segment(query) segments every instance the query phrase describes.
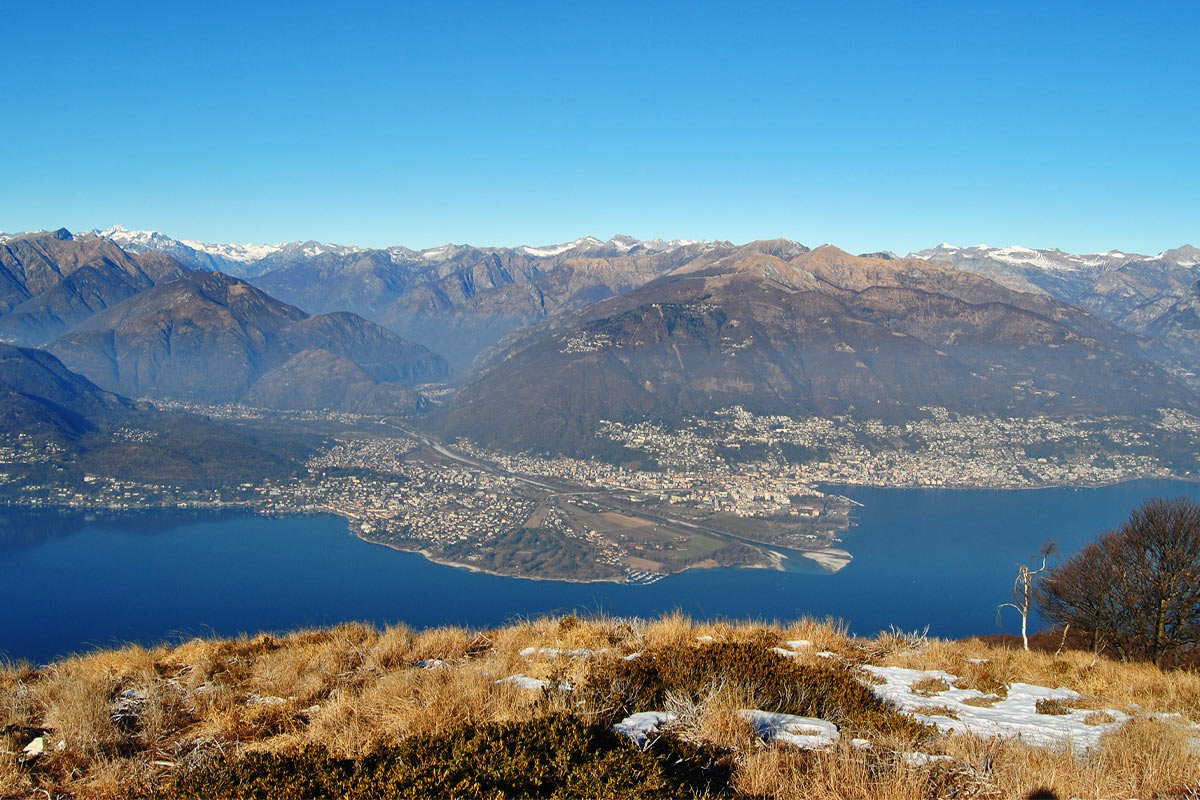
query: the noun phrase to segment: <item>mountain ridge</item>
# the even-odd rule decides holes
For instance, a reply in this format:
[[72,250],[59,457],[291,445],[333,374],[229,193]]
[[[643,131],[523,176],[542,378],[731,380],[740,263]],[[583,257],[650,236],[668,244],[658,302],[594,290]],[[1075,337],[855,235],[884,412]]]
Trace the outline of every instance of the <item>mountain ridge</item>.
[[[921,408],[939,406],[958,412],[1019,415],[1140,412],[1162,405],[1198,409],[1200,401],[1185,385],[1148,359],[1143,340],[1052,298],[1013,291],[982,276],[917,259],[860,258],[830,246],[809,249],[768,240],[685,265],[634,290],[512,333],[483,355],[466,384],[448,404],[444,422],[447,433],[507,448],[525,445],[586,456],[596,444],[591,432],[603,421],[674,420],[739,404],[754,412],[905,420],[916,418]],[[509,419],[481,424],[489,404],[511,409]]]

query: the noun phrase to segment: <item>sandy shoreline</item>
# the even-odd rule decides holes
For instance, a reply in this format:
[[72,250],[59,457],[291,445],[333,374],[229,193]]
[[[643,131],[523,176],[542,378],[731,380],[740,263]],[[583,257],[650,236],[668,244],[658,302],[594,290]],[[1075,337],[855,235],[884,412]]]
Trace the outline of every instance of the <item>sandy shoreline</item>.
[[803,557],[815,562],[828,572],[833,573],[840,571],[854,559],[851,553],[843,549],[837,548],[826,548],[818,550],[799,551]]

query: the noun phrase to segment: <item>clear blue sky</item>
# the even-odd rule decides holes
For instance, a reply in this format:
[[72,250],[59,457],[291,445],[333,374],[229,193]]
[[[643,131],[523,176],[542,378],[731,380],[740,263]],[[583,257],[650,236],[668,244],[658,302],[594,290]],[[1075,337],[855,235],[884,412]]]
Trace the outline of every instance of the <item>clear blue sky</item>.
[[0,137],[0,230],[122,225],[208,241],[323,240],[367,245],[542,244],[593,234],[749,240],[783,235],[812,245],[828,241],[853,251],[918,249],[941,241],[1151,251],[1200,241],[1200,2],[692,3],[80,3],[8,0],[0,11],[5,31],[0,53],[5,121]]

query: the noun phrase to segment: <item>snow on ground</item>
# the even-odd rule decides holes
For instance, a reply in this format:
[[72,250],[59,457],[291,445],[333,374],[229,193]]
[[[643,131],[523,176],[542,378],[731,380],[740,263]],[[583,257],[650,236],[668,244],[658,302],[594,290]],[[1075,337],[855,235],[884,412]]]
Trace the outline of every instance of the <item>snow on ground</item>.
[[557,648],[537,647],[528,647],[519,652],[521,657],[528,659],[538,656],[553,659],[561,657],[570,658],[590,658],[594,655],[601,655],[611,652],[606,648],[597,651],[585,648],[570,650]]
[[570,250],[583,246],[598,246],[604,243],[592,236],[586,236],[579,239],[563,244],[540,247],[535,247],[525,246],[521,248],[526,254],[536,257],[549,257],[561,254]]
[[284,244],[256,244],[252,243],[240,244],[224,244],[206,243],[190,240],[179,240],[180,243],[192,249],[236,261],[246,263],[259,260],[275,253],[283,249]]
[[[1036,707],[1039,700],[1071,701],[1082,697],[1076,692],[1063,688],[1055,689],[1017,682],[1009,685],[1007,698],[998,699],[991,707],[968,705],[962,701],[989,696],[976,690],[953,688],[958,677],[941,670],[915,670],[902,668],[866,666],[862,668],[886,682],[869,687],[878,697],[892,702],[904,712],[947,733],[967,732],[986,738],[1003,736],[1018,737],[1029,744],[1061,748],[1069,746],[1084,750],[1096,745],[1102,735],[1129,721],[1130,716],[1116,709],[1105,709],[1114,721],[1100,724],[1087,724],[1085,720],[1094,710],[1068,709],[1066,714],[1039,714]],[[928,679],[942,679],[952,688],[928,697],[912,693],[911,684]]]
[[[765,742],[778,741],[804,749],[816,749],[830,746],[841,738],[837,725],[822,719],[745,708],[737,713],[752,725]],[[628,736],[640,745],[644,745],[650,736],[662,728],[676,722],[676,716],[670,712],[656,711],[634,713],[612,727],[615,732]]]
[[743,710],[738,713],[753,726],[766,741],[778,740],[805,749],[814,749],[829,746],[840,739],[840,734],[836,725],[825,720],[782,713],[769,712],[758,710]]
[[806,640],[790,640],[785,642],[786,648],[782,647],[773,647],[772,651],[779,655],[787,657],[798,657],[804,651],[813,648],[813,642]]
[[440,247],[423,250],[418,253],[419,257],[429,260],[440,258],[447,253],[454,247],[451,243]]
[[614,731],[627,736],[634,740],[639,746],[644,746],[650,735],[657,732],[659,728],[675,721],[675,715],[668,712],[650,711],[636,713],[625,718],[612,727]]
[[496,681],[497,684],[514,684],[517,688],[529,690],[540,690],[551,686],[549,681],[532,678],[520,673]]
[[438,659],[429,659],[427,660],[423,660],[416,662],[416,666],[418,667],[427,669],[447,666],[445,661]]

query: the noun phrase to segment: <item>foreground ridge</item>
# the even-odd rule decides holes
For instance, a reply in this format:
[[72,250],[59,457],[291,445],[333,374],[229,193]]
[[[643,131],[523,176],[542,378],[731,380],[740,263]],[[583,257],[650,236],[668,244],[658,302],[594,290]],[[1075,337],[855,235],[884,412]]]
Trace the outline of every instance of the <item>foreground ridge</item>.
[[936,797],[1023,797],[1040,788],[1071,797],[1184,796],[1200,779],[1196,718],[1200,712],[1200,676],[1114,661],[1083,651],[1023,652],[979,640],[945,641],[894,630],[871,638],[849,637],[840,624],[806,619],[784,624],[697,621],[675,615],[656,619],[549,617],[484,631],[343,625],[330,629],[95,651],[39,668],[10,664],[0,674],[0,795],[141,796],[575,796]]

